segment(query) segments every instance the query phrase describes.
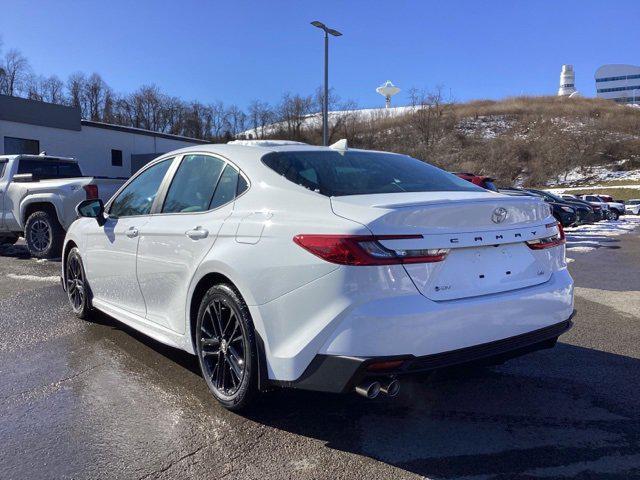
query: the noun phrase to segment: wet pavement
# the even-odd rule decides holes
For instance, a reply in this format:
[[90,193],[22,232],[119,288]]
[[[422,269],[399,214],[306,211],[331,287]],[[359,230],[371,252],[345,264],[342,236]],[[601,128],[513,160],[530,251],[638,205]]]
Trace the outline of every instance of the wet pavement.
[[570,268],[576,281],[576,325],[554,349],[534,353],[495,368],[453,370],[428,380],[405,382],[398,398],[369,401],[352,395],[342,396],[280,390],[263,395],[252,412],[240,416],[220,408],[208,393],[194,357],[156,343],[104,315],[96,314],[93,322],[84,322],[72,316],[58,282],[59,263],[31,260],[21,247],[4,249],[0,259],[0,479],[51,478],[393,478],[640,478],[640,231],[605,240],[603,247],[589,253],[572,252]]

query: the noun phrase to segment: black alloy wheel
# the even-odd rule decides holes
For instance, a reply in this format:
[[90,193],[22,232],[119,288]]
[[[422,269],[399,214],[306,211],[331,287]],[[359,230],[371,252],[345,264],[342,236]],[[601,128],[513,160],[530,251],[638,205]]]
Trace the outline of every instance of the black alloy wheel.
[[257,360],[254,329],[248,309],[239,294],[230,286],[222,284],[211,288],[202,300],[197,318],[196,347],[202,373],[209,388],[217,400],[230,410],[238,410],[246,407],[257,391]]
[[81,258],[78,249],[74,247],[70,251],[67,257],[65,268],[65,285],[69,302],[75,315],[80,318],[86,319],[90,310],[89,291]]

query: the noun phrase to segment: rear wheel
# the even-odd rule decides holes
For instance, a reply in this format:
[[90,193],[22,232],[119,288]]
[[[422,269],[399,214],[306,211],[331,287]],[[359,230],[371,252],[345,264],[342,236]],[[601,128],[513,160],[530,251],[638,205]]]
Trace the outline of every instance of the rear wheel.
[[60,256],[62,245],[64,238],[64,230],[53,213],[45,210],[33,212],[28,218],[25,227],[25,238],[28,250],[32,256],[39,258],[55,258]]
[[247,306],[237,292],[228,284],[214,285],[205,295],[199,309],[196,328],[196,348],[203,377],[214,396],[226,409],[239,410],[248,406],[258,391],[258,372],[257,351],[253,324]]
[[65,285],[68,297],[69,303],[72,308],[75,315],[82,319],[87,319],[89,315],[91,308],[89,296],[89,290],[81,257],[78,249],[74,247],[70,250],[65,263]]

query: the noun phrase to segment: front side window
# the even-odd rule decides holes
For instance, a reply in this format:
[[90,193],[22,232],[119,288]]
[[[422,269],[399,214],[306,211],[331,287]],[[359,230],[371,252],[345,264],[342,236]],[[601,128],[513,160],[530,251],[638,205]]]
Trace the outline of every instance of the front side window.
[[336,196],[412,192],[457,191],[466,191],[485,192],[482,188],[445,171],[421,161],[407,156],[375,152],[366,152],[348,151],[344,152],[310,151],[296,151],[294,152],[275,152],[265,155],[262,160],[265,165],[294,183],[326,196]]
[[150,213],[151,209],[159,188],[172,162],[173,158],[169,158],[160,162],[145,170],[132,180],[119,194],[111,204],[109,212],[110,216],[116,217],[146,215]]
[[187,155],[183,158],[167,193],[162,211],[164,213],[187,213],[200,212],[208,210],[218,183],[226,163],[221,159],[207,155],[196,154]]

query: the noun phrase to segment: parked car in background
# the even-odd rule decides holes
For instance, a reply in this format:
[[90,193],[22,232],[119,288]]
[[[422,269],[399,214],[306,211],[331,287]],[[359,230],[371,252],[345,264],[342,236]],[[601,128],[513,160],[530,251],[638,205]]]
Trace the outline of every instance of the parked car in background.
[[617,220],[619,216],[618,211],[611,209],[609,203],[605,201],[597,195],[580,195],[579,198],[588,202],[592,205],[596,205],[601,207],[605,213],[605,218],[609,220]]
[[585,202],[577,200],[567,200],[558,195],[544,190],[534,189],[526,189],[530,192],[539,195],[545,199],[545,201],[552,203],[556,203],[569,206],[575,210],[577,219],[576,220],[576,225],[591,223],[595,222],[597,217],[592,206]]
[[547,200],[541,195],[537,194],[525,189],[515,188],[502,188],[497,191],[501,193],[514,196],[531,196],[543,199],[550,207],[553,215],[563,227],[568,227],[575,224],[577,220],[576,210],[567,204]]
[[203,377],[214,397],[228,409],[245,408],[257,392],[279,386],[329,392],[356,392],[371,399],[380,393],[394,397],[402,377],[471,362],[499,362],[537,349],[554,347],[558,336],[570,328],[573,311],[573,283],[566,264],[563,231],[545,203],[536,197],[510,197],[487,191],[424,162],[402,155],[345,148],[345,141],[331,148],[272,141],[237,141],[224,145],[203,145],[171,152],[146,165],[104,206],[100,200],[86,200],[77,207],[81,217],[70,226],[65,242],[62,269],[63,282],[73,313],[84,319],[94,307],[161,342],[197,355]]
[[625,203],[625,213],[628,214],[639,215],[640,213],[640,199],[631,199],[626,202]]
[[586,201],[581,199],[574,195],[566,194],[562,194],[561,197],[566,201],[570,203],[576,203],[584,205],[590,207],[593,211],[593,218],[592,222],[595,222],[603,220],[606,218],[605,212],[600,205],[592,204]]
[[624,215],[625,212],[624,203],[614,199],[613,197],[609,195],[600,194],[597,196],[608,204],[611,210],[615,210],[619,216]]
[[34,257],[47,258],[60,256],[62,244],[66,230],[76,218],[75,206],[82,200],[102,197],[108,199],[123,182],[96,179],[91,177],[83,177],[78,162],[72,159],[41,155],[0,155],[0,205],[2,217],[0,219],[0,243],[15,243],[20,236],[24,236],[28,250]]
[[470,182],[487,190],[497,192],[498,190],[494,182],[496,181],[492,178],[487,176],[477,175],[472,173],[458,172],[453,173],[459,177]]

